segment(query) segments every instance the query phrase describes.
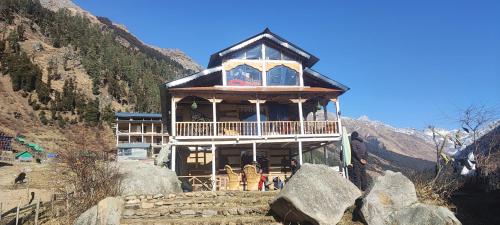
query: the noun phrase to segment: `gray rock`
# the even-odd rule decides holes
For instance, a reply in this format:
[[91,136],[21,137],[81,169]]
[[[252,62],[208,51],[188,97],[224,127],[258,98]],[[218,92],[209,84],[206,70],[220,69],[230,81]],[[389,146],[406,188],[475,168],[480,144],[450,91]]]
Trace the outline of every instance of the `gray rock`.
[[124,202],[121,198],[113,197],[109,197],[100,201],[97,205],[92,207],[83,213],[75,220],[74,225],[120,225],[120,220],[122,213]]
[[363,202],[361,210],[363,216],[366,222],[371,225],[378,225],[385,224],[385,218],[394,211],[411,205],[418,202],[414,185],[411,181],[399,172],[385,171],[384,174],[374,179],[374,183],[368,194],[363,198]]
[[363,200],[361,211],[363,217],[368,225],[384,225],[388,224],[409,225],[457,225],[461,224],[452,212],[446,208],[442,207],[419,203],[417,198],[415,189],[413,184],[410,180],[400,173],[396,173],[391,171],[385,171],[383,175],[376,178],[373,186]]
[[217,211],[213,210],[206,209],[202,211],[202,217],[208,217],[215,216],[217,215]]
[[151,164],[145,164],[147,163],[132,161],[134,162],[118,162],[120,170],[123,174],[123,179],[121,183],[121,193],[123,196],[136,195],[140,195],[141,199],[148,197],[153,197],[153,195],[161,194],[165,196],[172,193],[182,192],[179,181],[175,172],[163,167],[157,167]]
[[123,216],[131,216],[135,215],[135,211],[131,209],[124,209],[122,213]]
[[197,213],[193,210],[183,210],[179,212],[181,213],[180,214],[184,216],[189,216],[191,215],[193,216]]
[[461,223],[450,210],[444,207],[430,205],[421,203],[417,203],[409,207],[404,208],[389,215],[387,219],[388,224],[409,225],[461,225]]
[[303,224],[306,223],[324,225],[337,224],[343,216],[346,209],[354,204],[356,199],[362,195],[358,188],[349,181],[327,166],[321,165],[304,164],[301,168],[290,180],[272,203],[270,209],[283,219],[285,224],[291,222]]

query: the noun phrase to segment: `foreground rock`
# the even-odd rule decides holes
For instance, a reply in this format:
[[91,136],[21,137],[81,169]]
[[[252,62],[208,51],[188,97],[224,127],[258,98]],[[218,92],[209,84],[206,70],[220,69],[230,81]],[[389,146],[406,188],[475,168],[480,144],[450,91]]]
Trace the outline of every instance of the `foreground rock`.
[[337,224],[341,219],[346,209],[354,204],[356,199],[361,196],[361,192],[349,181],[327,166],[321,165],[304,164],[298,172],[290,180],[272,203],[270,209],[280,217],[285,225],[291,222],[303,224],[315,224],[324,225]]
[[123,179],[121,183],[121,192],[122,196],[139,195],[153,195],[160,194],[167,195],[171,193],[175,193],[182,192],[180,183],[175,172],[163,167],[159,167],[141,162],[133,161],[135,162],[120,162],[119,164],[120,172],[123,173]]
[[121,198],[117,197],[109,197],[102,200],[96,205],[89,209],[83,213],[75,220],[74,225],[116,225],[120,224],[121,214],[123,208],[124,202]]
[[403,224],[444,224],[448,225],[457,224],[461,224],[451,211],[443,207],[434,206],[425,204],[418,203],[418,199],[416,193],[414,185],[410,180],[400,173],[396,173],[391,171],[385,171],[384,175],[378,177],[374,180],[374,184],[367,195],[363,198],[361,212],[364,219],[368,225]]

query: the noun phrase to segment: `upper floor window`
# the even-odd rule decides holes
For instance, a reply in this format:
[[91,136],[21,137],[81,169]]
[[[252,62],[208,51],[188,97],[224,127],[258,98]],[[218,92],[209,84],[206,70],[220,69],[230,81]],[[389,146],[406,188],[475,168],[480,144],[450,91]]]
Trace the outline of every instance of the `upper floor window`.
[[268,60],[295,60],[294,58],[274,48],[265,45],[265,59]]
[[279,65],[267,71],[267,85],[270,86],[298,86],[299,84],[299,77],[298,72],[288,67],[281,65]]
[[262,49],[262,44],[258,44],[258,45],[253,46],[236,52],[229,56],[230,59],[260,59],[262,58],[262,54],[261,47]]
[[258,70],[248,65],[244,64],[236,67],[226,72],[227,80],[227,85],[230,86],[261,86],[262,84],[262,79],[261,77],[262,73]]

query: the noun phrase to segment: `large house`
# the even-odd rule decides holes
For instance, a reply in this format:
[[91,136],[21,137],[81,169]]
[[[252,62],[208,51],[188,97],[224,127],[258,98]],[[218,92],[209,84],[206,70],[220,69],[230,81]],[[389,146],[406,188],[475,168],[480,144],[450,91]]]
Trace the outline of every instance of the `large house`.
[[[319,59],[315,56],[266,29],[258,34],[211,55],[207,69],[202,71],[161,85],[162,107],[163,122],[170,136],[162,151],[168,152],[168,158],[160,158],[160,163],[167,163],[180,177],[206,177],[211,180],[213,189],[223,175],[225,165],[229,165],[237,171],[244,165],[256,160],[262,167],[265,174],[284,174],[288,172],[288,163],[291,158],[295,158],[302,164],[304,153],[341,140],[341,127],[339,97],[350,88],[312,69]],[[334,109],[334,113],[327,113],[328,109]],[[321,118],[315,115],[319,110]]]

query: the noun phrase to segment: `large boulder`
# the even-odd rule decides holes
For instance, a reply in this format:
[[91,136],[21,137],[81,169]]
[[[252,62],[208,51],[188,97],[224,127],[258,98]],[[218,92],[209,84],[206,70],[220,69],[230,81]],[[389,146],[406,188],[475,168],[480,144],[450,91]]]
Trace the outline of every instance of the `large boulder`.
[[409,207],[404,208],[389,215],[388,220],[390,223],[387,224],[410,225],[460,225],[461,223],[455,216],[451,211],[444,207],[425,204],[421,203],[417,203]]
[[372,187],[367,195],[363,198],[361,210],[362,216],[368,225],[376,225],[399,224],[397,225],[414,224],[418,225],[421,224],[452,225],[461,224],[452,212],[446,208],[419,203],[416,193],[414,185],[410,180],[399,172],[385,171],[383,175],[376,178]]
[[117,197],[109,197],[102,200],[96,205],[92,207],[83,213],[75,220],[74,225],[119,225],[120,223],[121,213],[123,208],[124,202],[121,198]]
[[334,170],[324,165],[303,164],[301,168],[288,182],[272,203],[271,210],[281,218],[285,224],[292,222],[303,224],[315,224],[324,225],[337,224],[342,217],[346,209],[354,204],[356,199],[362,195],[358,188],[348,180],[344,178]]
[[394,211],[411,205],[418,202],[418,200],[414,185],[411,181],[399,172],[385,171],[383,175],[374,179],[374,184],[367,195],[363,198],[363,202],[361,210],[363,217],[368,224],[380,225],[385,223],[386,218]]
[[133,161],[129,162],[120,162],[119,165],[120,171],[123,175],[123,179],[121,182],[121,196],[140,195],[152,195],[161,194],[166,195],[173,193],[182,192],[179,180],[175,172],[163,167],[158,167],[151,164],[144,163],[142,162]]

